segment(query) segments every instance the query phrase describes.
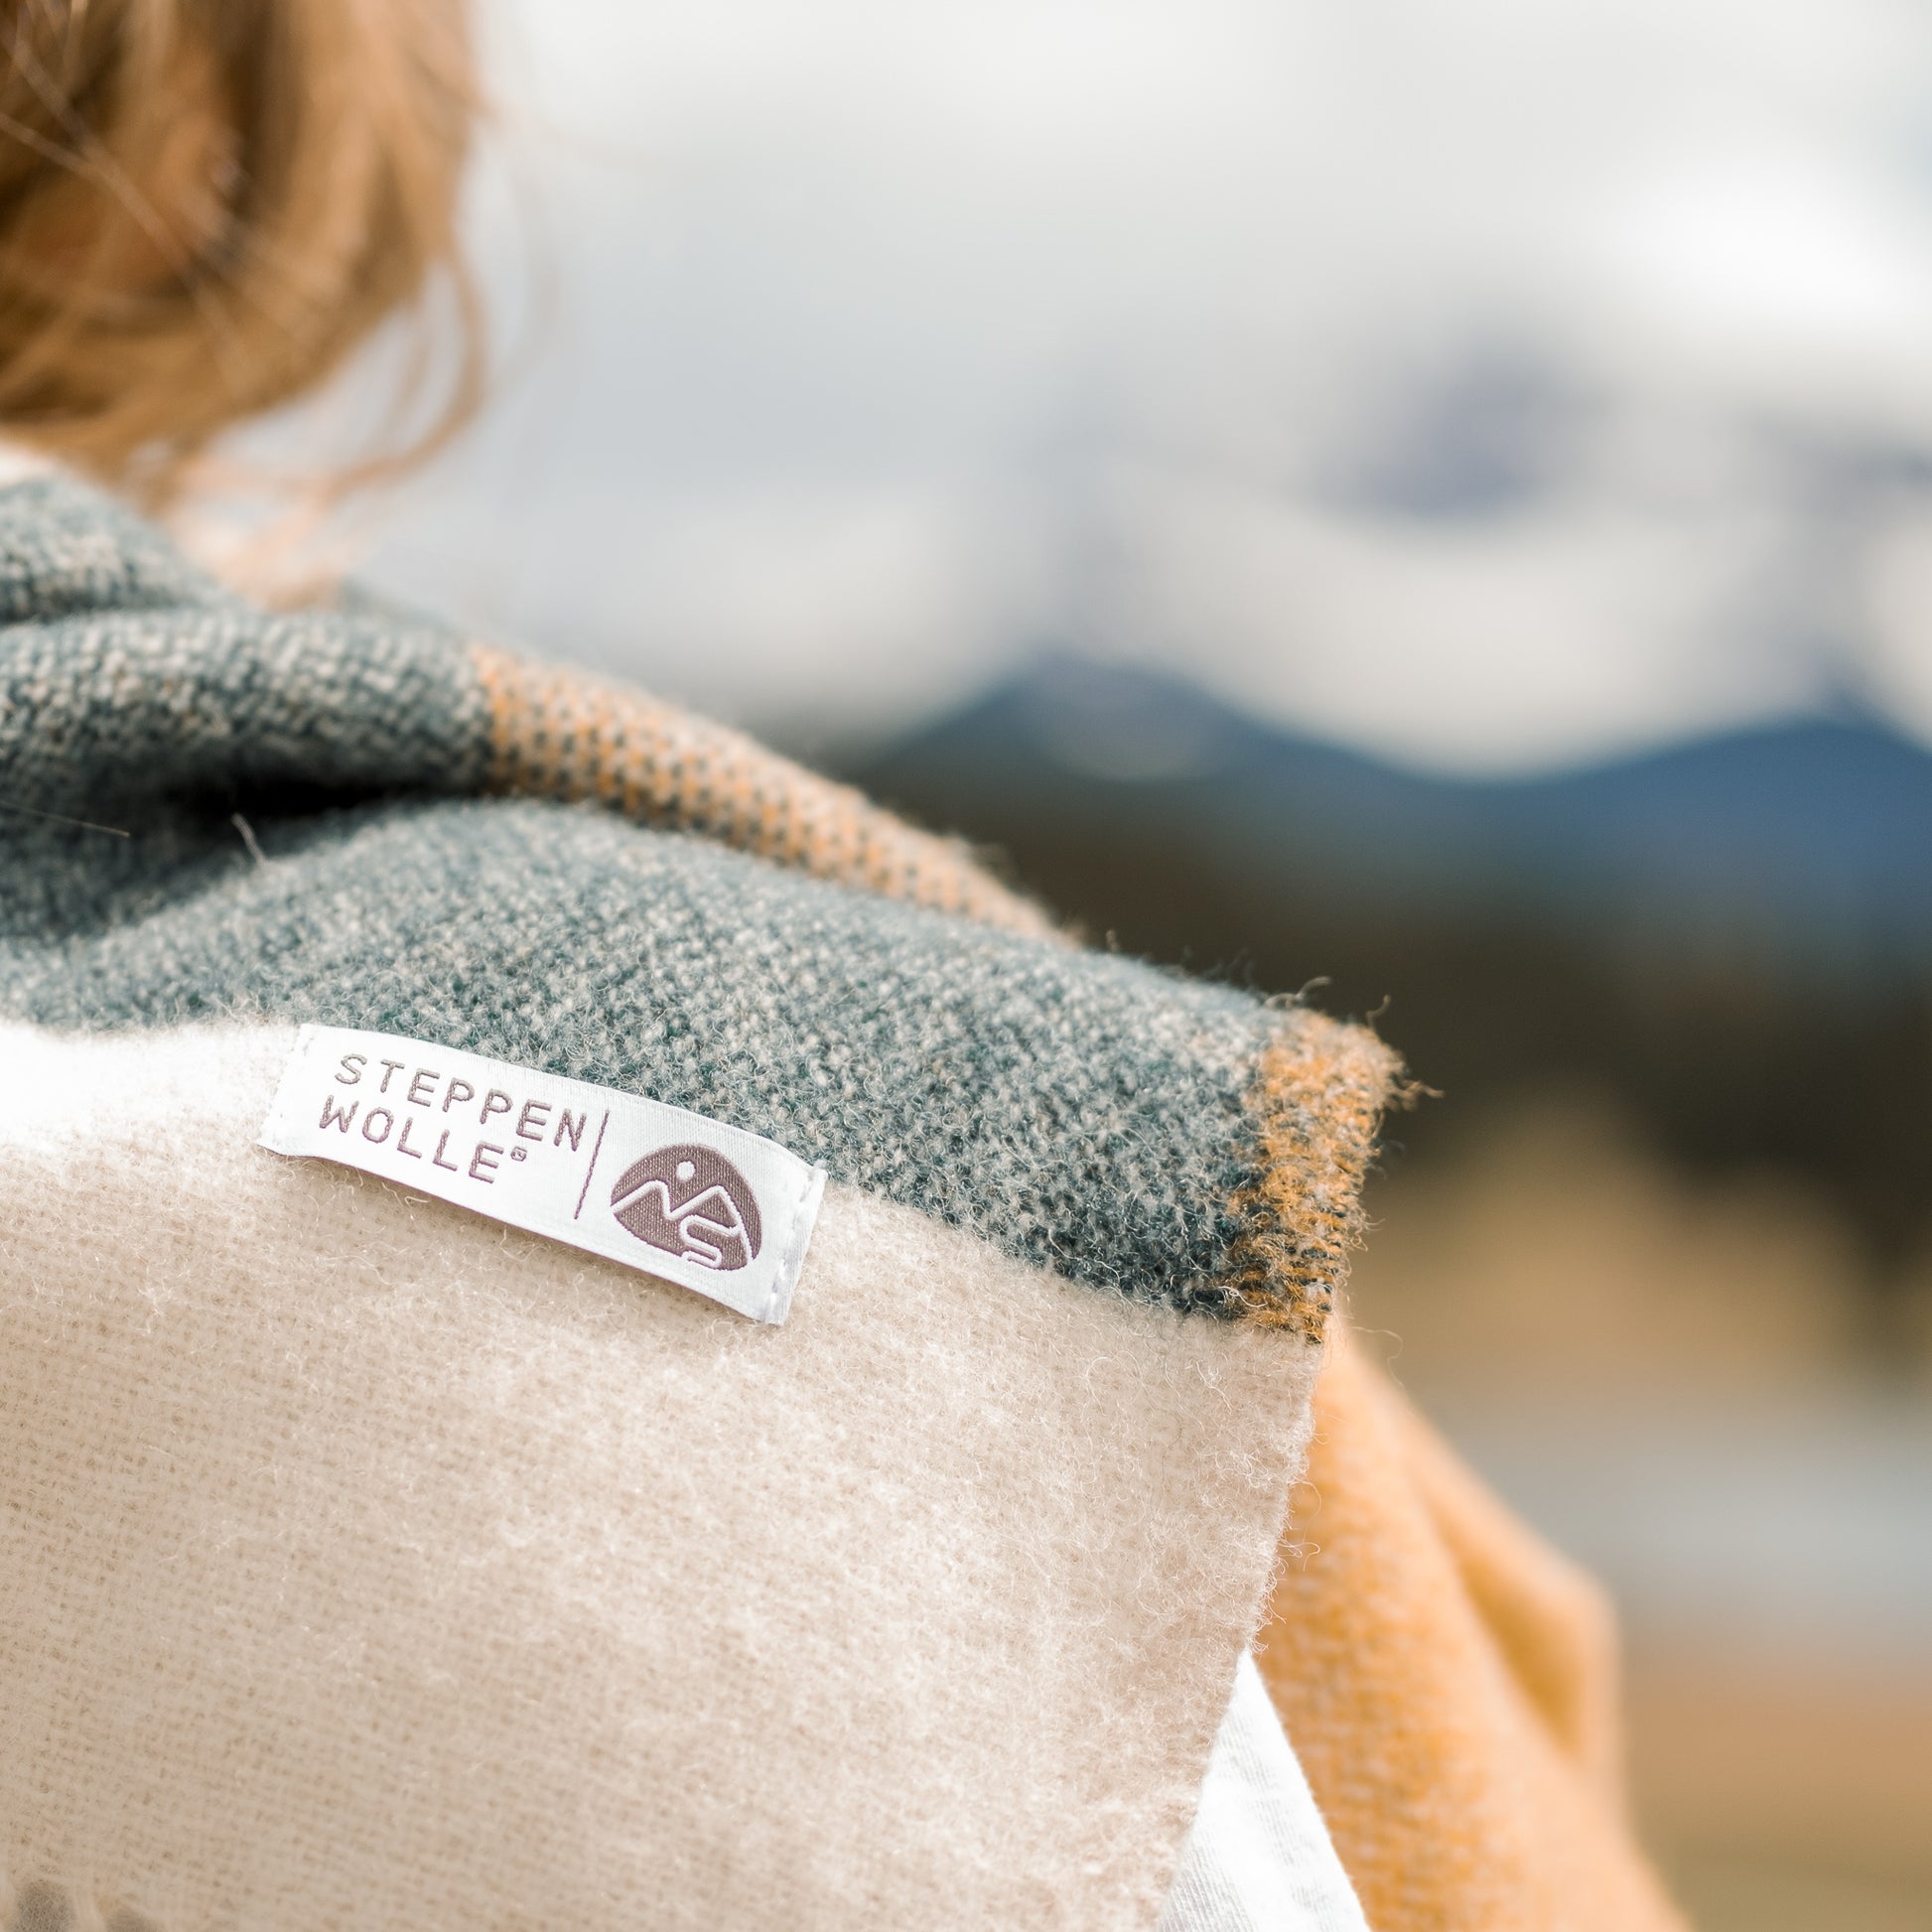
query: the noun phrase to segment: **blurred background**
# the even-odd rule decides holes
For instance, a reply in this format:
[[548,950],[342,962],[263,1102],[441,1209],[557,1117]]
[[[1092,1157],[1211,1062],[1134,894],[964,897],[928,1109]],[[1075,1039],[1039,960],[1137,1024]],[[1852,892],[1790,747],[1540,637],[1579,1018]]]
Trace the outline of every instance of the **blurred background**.
[[[327,544],[388,594],[689,699],[978,842],[1101,942],[1376,1020],[1439,1096],[1396,1123],[1352,1299],[1357,1325],[1505,1496],[1617,1591],[1630,1648],[1632,1763],[1645,1836],[1706,1932],[1932,1927],[1932,10],[1900,0],[1358,0],[1344,9],[1299,0],[499,0],[490,29],[500,119],[474,186],[473,232],[501,350],[496,400],[447,461],[328,528]],[[263,446],[306,448],[375,407],[367,369]]]

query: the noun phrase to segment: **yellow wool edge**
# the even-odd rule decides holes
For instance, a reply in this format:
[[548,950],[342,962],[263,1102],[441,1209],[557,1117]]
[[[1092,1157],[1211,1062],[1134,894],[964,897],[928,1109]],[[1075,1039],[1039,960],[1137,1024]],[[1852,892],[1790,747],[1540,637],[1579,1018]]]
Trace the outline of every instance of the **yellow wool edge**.
[[1322,1341],[1346,1278],[1348,1255],[1362,1235],[1361,1187],[1376,1147],[1380,1118],[1397,1091],[1403,1068],[1398,1055],[1367,1030],[1295,1009],[1261,1057],[1248,1097],[1258,1174],[1231,1202],[1243,1229],[1235,1248],[1232,1284],[1249,1321],[1285,1329],[1313,1345]]
[[476,644],[471,654],[487,705],[491,755],[488,784],[499,793],[599,802],[632,820],[702,833],[736,849],[834,883],[1042,938],[1062,936],[1040,907],[996,881],[964,844],[917,830],[848,786],[817,775],[740,734],[633,689]]

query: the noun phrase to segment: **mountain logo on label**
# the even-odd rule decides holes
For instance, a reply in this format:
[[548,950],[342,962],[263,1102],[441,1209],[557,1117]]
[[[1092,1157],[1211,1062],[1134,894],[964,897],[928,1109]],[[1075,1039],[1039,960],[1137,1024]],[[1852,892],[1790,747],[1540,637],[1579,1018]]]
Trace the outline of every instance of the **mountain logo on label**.
[[753,1189],[738,1169],[709,1147],[693,1144],[667,1146],[634,1162],[621,1176],[612,1192],[613,1212],[618,1222],[639,1241],[702,1267],[725,1273],[745,1268],[759,1253],[761,1240],[760,1216]]

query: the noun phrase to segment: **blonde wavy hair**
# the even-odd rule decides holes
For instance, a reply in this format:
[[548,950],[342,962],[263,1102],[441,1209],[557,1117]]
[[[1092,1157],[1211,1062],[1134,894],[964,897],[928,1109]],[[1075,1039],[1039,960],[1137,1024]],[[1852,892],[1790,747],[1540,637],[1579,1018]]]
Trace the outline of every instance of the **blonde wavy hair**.
[[455,204],[479,104],[465,0],[0,0],[0,430],[153,503],[173,496],[196,458],[229,425],[317,387],[385,319],[442,297],[445,327],[411,358],[409,381],[431,399],[398,413],[417,428],[358,467],[357,476],[393,466],[444,441],[475,407],[484,367],[478,304],[457,247]]

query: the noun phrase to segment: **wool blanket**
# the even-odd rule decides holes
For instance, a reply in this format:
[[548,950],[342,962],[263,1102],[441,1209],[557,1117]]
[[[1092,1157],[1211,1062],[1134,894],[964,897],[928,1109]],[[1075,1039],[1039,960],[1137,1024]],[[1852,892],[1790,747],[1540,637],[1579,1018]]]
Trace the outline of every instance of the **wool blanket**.
[[[1581,1663],[1473,1560],[1436,1561],[1444,1533],[1376,1405],[1333,1404],[1318,1456],[1363,1440],[1369,1475],[1322,1483],[1321,1557],[1285,1520],[1394,1057],[1361,1030],[1079,947],[953,846],[701,720],[416,621],[357,607],[271,615],[232,595],[105,497],[57,478],[0,489],[0,1863],[16,1923],[207,1928],[621,1922],[667,1926],[1152,1926],[1171,1883],[1238,1663],[1268,1615],[1263,1668],[1375,1926],[1667,1924],[1603,1795],[1602,1749],[1550,1657]],[[345,1166],[270,1153],[255,1137],[303,1024],[357,1028],[647,1098],[775,1143],[826,1177],[786,1323],[762,1327],[680,1288]],[[1491,1798],[1518,1820],[1520,1847],[1486,1893],[1446,1849],[1487,1831]],[[1576,1784],[1560,1845],[1511,1782],[1526,1765]]]

